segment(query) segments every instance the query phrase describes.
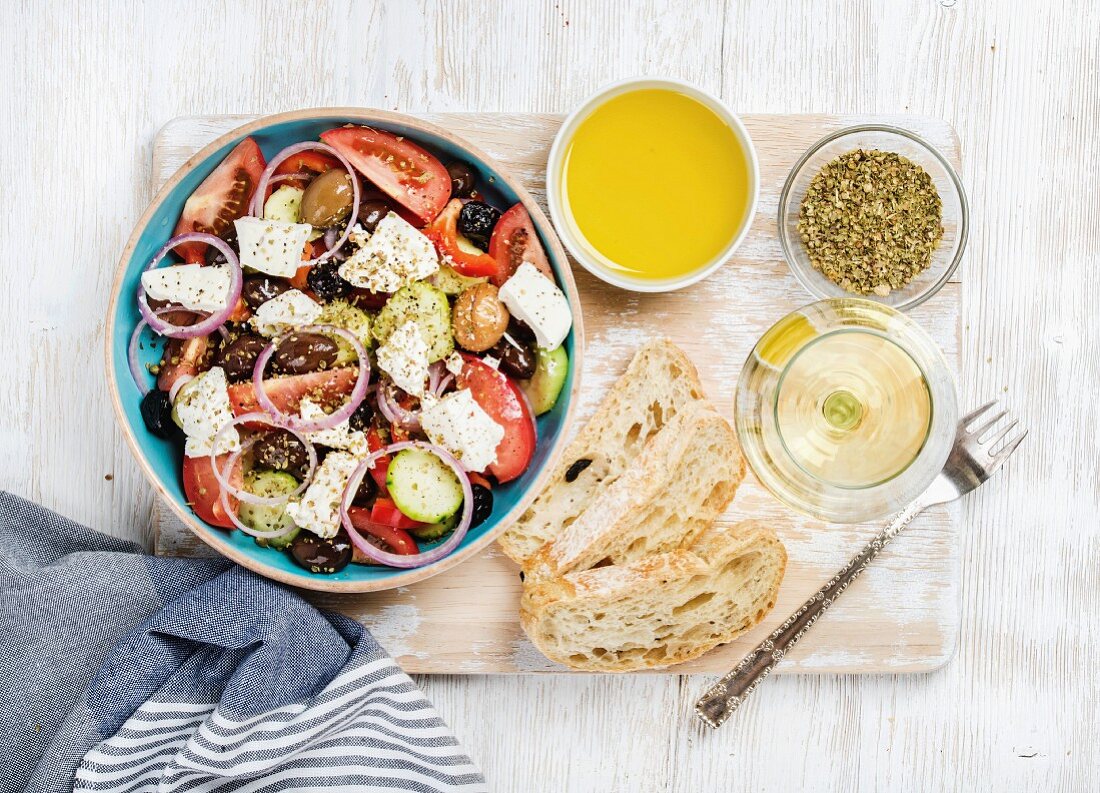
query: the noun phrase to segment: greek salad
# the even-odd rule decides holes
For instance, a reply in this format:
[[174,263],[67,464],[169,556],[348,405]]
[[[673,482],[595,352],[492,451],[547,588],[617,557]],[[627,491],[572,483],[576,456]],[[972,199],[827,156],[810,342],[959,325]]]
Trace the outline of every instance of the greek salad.
[[[136,301],[142,318],[130,337],[130,369],[143,395],[140,412],[150,433],[179,445],[184,493],[195,515],[212,526],[245,532],[263,546],[284,550],[302,567],[317,574],[334,574],[350,563],[418,567],[447,555],[492,512],[494,488],[524,474],[538,444],[535,417],[554,408],[571,365],[563,346],[572,326],[570,305],[556,279],[525,206],[495,207],[486,200],[473,169],[463,161],[446,164],[410,139],[366,126],[343,126],[279,151],[268,161],[254,138],[243,139],[188,198],[172,237],[142,272]],[[150,337],[164,345],[159,364],[141,367],[139,353]]]

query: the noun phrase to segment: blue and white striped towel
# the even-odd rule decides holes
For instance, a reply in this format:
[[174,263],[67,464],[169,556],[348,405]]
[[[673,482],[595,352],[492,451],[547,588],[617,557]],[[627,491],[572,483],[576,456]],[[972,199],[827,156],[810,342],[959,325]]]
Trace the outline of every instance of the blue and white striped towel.
[[97,533],[0,490],[0,793],[62,791],[130,792],[285,791],[486,791],[485,781],[421,692],[359,624],[335,614],[321,614],[292,592],[223,560],[160,559],[142,555],[136,546]]

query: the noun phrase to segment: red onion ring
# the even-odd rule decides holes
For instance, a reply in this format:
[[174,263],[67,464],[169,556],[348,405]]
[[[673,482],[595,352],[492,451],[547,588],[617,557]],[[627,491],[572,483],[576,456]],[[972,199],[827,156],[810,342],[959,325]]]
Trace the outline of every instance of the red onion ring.
[[177,395],[183,386],[195,379],[195,375],[185,374],[175,380],[169,391],[169,399],[170,403],[174,403]]
[[338,151],[325,143],[306,141],[284,148],[271,159],[260,177],[256,191],[250,204],[248,214],[257,217],[262,217],[267,190],[275,170],[281,163],[299,152],[310,150],[321,151],[336,158],[347,172],[352,181],[353,200],[345,230],[334,245],[330,246],[321,255],[302,264],[301,266],[312,266],[328,259],[349,239],[360,205],[360,187],[356,172],[346,158]]
[[392,393],[393,384],[389,380],[379,384],[376,395],[376,401],[380,411],[390,424],[396,424],[409,431],[419,431],[421,427],[419,416],[419,411],[410,411],[401,406],[396,400]]
[[432,392],[437,397],[441,397],[446,389],[454,380],[454,376],[452,373],[448,373],[439,383],[437,389]]
[[[340,507],[341,522],[353,543],[360,551],[379,563],[393,567],[412,568],[428,565],[447,555],[462,542],[470,526],[473,513],[473,492],[467,473],[456,459],[441,447],[423,441],[405,441],[391,444],[368,455],[352,474],[345,489]],[[462,516],[452,535],[441,545],[418,554],[408,555],[393,554],[376,547],[360,535],[352,523],[348,511],[366,473],[381,456],[395,453],[408,448],[419,448],[434,454],[455,472],[463,492]]]
[[184,339],[207,335],[223,324],[233,312],[241,293],[243,282],[243,275],[237,256],[229,245],[222,239],[214,235],[197,232],[191,232],[173,237],[160,249],[143,271],[153,270],[169,252],[181,244],[192,242],[200,242],[214,247],[226,257],[227,265],[230,269],[230,286],[225,308],[211,314],[202,321],[190,326],[178,326],[159,319],[156,312],[149,306],[144,289],[139,285],[137,296],[138,307],[142,316],[150,327],[159,334],[167,337]]
[[[143,368],[138,360],[138,351],[141,332],[149,324],[143,317],[137,324],[131,335],[128,347],[128,366],[135,383],[143,397],[152,389],[144,383],[141,374]],[[169,306],[154,310],[154,314],[158,316],[179,310]],[[175,395],[179,387],[174,385],[170,395],[170,401],[174,401]],[[190,376],[185,376],[178,381],[180,385],[190,379]],[[223,327],[219,327],[219,330],[225,338],[228,334]],[[206,312],[197,312],[201,314],[206,314]]]
[[[313,443],[301,433],[266,414],[258,412],[252,412],[236,417],[219,428],[212,441],[210,460],[216,478],[223,491],[244,502],[259,506],[280,506],[286,503],[292,498],[304,492],[313,478],[317,465],[317,454]],[[309,460],[309,469],[297,489],[282,496],[262,497],[236,487],[231,484],[226,473],[231,466],[227,464],[224,470],[219,470],[216,460],[216,451],[223,434],[229,429],[251,421],[258,421],[289,432],[305,447]],[[239,456],[249,450],[256,443],[257,438],[250,438],[236,454]]]
[[[359,339],[349,331],[332,325],[307,325],[288,331],[267,345],[256,360],[253,372],[253,385],[258,404],[268,414],[286,424],[286,429],[307,432],[331,429],[350,418],[366,396],[370,373],[370,364],[365,350]],[[289,336],[295,333],[336,334],[348,341],[357,354],[359,374],[347,403],[324,418],[309,420],[279,410],[267,395],[263,378],[264,369],[277,348]]]
[[145,384],[141,375],[142,368],[138,360],[138,351],[139,341],[142,330],[146,327],[147,323],[143,317],[137,324],[130,338],[128,346],[128,354],[127,359],[130,372],[138,389],[144,398],[150,391],[151,387]]
[[[237,515],[235,510],[231,509],[228,500],[229,492],[223,487],[220,491],[220,502],[227,516],[232,524],[244,533],[255,538],[264,539],[276,539],[290,533],[296,525],[292,523],[285,529],[264,532],[253,529],[242,522]],[[215,474],[228,479],[227,473],[237,462],[244,452],[243,448],[232,453],[227,460],[226,464],[220,472],[215,464],[214,469]]]

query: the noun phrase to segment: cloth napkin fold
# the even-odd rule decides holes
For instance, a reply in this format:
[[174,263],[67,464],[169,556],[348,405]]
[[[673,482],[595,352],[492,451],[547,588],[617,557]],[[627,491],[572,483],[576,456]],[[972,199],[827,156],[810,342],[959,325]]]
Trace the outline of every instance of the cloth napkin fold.
[[361,625],[340,615],[320,613],[291,591],[221,559],[163,559],[142,555],[138,546],[103,535],[0,490],[0,793],[62,791],[287,791],[291,790],[485,791],[485,781],[425,697]]

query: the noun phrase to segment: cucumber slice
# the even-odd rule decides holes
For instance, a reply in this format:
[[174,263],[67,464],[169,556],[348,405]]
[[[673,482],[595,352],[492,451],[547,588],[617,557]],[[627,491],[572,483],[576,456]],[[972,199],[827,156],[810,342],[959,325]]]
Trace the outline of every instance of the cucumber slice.
[[[286,534],[273,539],[255,538],[256,543],[264,547],[283,549],[289,546],[300,531],[285,510],[285,505],[273,506],[252,505],[242,501],[239,507],[239,517],[242,523],[257,531],[267,532],[282,529],[290,529]],[[269,498],[287,494],[296,489],[299,484],[295,478],[286,472],[266,470],[252,470],[245,476],[245,489],[249,492],[262,497]]]
[[388,467],[386,483],[390,495],[398,509],[405,515],[413,520],[433,524],[438,523],[458,512],[463,503],[463,491],[455,473],[435,455],[425,450],[414,448],[400,451],[393,458]]
[[413,528],[408,530],[417,540],[426,542],[438,539],[452,532],[458,525],[460,518],[460,510],[439,522],[425,525],[417,528]]
[[569,368],[568,357],[564,347],[560,346],[552,350],[537,349],[536,372],[532,378],[520,383],[523,390],[528,397],[536,415],[541,415],[551,410],[555,405],[564,385]]
[[[344,300],[335,300],[330,303],[324,304],[316,324],[327,324],[342,328],[354,334],[368,350],[373,344],[370,315]],[[346,366],[355,362],[357,357],[350,343],[342,337],[334,334],[330,337],[337,343],[338,351],[335,366]]]
[[283,185],[273,192],[265,202],[263,212],[264,218],[289,223],[299,223],[300,209],[304,190],[288,185]]
[[451,313],[446,294],[440,289],[425,282],[413,282],[401,288],[392,295],[375,319],[372,331],[376,340],[383,344],[395,329],[409,321],[415,321],[428,345],[430,362],[441,360],[453,351],[454,345],[451,327]]
[[487,282],[488,277],[471,277],[462,275],[447,265],[441,265],[438,271],[428,278],[430,283],[440,289],[448,296],[457,296],[471,286]]

